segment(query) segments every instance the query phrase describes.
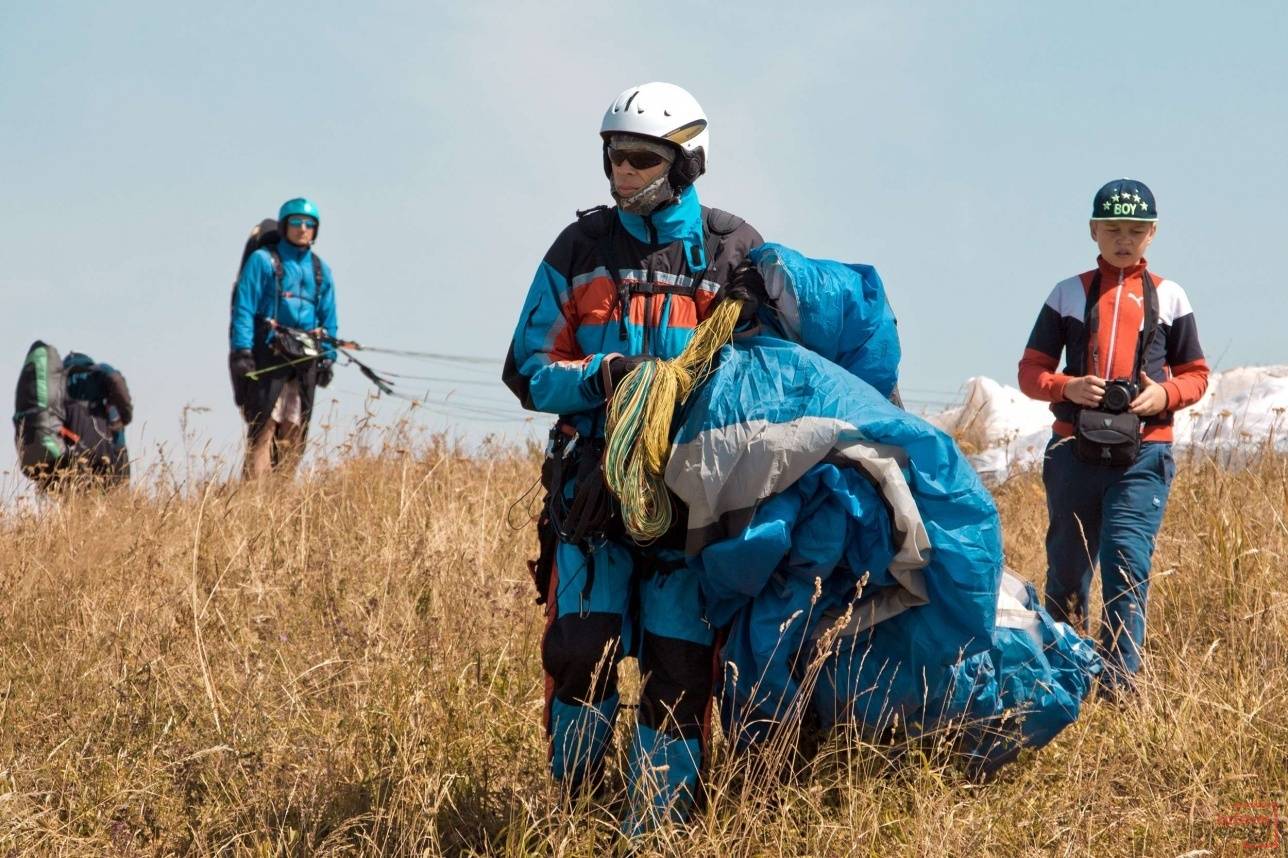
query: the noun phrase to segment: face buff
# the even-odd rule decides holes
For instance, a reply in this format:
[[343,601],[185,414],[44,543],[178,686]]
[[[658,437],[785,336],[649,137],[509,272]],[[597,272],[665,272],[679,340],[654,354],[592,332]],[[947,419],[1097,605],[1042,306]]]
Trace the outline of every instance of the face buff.
[[669,167],[675,156],[674,148],[666,144],[631,135],[615,134],[610,138],[609,148],[620,151],[647,151],[658,155],[666,161],[668,168],[656,179],[629,197],[624,198],[619,195],[610,177],[610,189],[612,197],[623,210],[637,215],[648,215],[675,197],[669,181]]

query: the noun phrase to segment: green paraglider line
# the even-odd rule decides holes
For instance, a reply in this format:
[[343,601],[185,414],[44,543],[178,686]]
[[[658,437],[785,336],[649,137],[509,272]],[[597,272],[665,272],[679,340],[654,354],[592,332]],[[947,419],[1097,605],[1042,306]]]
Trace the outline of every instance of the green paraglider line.
[[260,376],[274,371],[318,359],[314,356],[306,356],[283,363],[268,367],[258,369],[245,373],[245,377],[253,381],[258,381]]

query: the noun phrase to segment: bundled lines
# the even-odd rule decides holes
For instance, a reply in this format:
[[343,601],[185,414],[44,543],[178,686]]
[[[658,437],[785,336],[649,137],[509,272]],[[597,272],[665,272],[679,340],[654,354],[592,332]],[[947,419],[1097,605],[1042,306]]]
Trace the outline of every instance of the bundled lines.
[[367,347],[355,341],[341,340],[326,336],[325,341],[329,344],[351,364],[357,367],[361,373],[371,381],[382,394],[406,400],[418,405],[423,404],[423,399],[407,395],[397,390],[395,379],[416,380],[435,380],[428,377],[379,371],[355,356],[353,351],[360,351],[399,357],[442,361],[470,365],[481,365],[495,363],[486,359],[404,350]]
[[409,400],[415,404],[419,404],[417,399],[399,393],[395,390],[391,381],[352,354],[349,348],[358,348],[357,344],[339,341],[332,338],[327,338],[331,345],[345,358],[347,362],[357,367],[361,373],[371,381],[382,394]]
[[732,339],[742,305],[740,301],[725,300],[696,328],[694,336],[681,354],[671,361],[653,360],[642,362],[617,385],[608,408],[604,462],[605,481],[620,501],[624,525],[634,540],[641,544],[654,541],[669,531],[674,515],[669,493],[664,483],[664,471],[669,454],[671,426],[676,408],[708,377],[718,350]]
[[[450,392],[439,402],[431,399],[427,391],[414,395],[403,392],[408,386],[419,387],[416,382],[433,382],[478,388],[494,388],[500,365],[498,361],[478,357],[365,346],[355,341],[324,337],[323,341],[332,346],[345,362],[356,367],[377,389],[381,395],[403,400],[417,406],[458,419],[494,423],[498,422],[529,423],[532,418],[516,414],[517,409],[507,407],[508,403],[482,396]],[[410,359],[451,367],[451,371],[478,376],[474,378],[451,378],[443,376],[395,372],[375,368],[353,352],[377,354],[395,358]]]
[[448,363],[491,367],[498,362],[492,359],[432,352],[425,352],[365,346],[353,341],[337,341],[333,344],[349,349],[371,353],[391,356],[444,362]]
[[669,445],[669,430],[674,407],[683,398],[677,395],[684,382],[680,371],[671,365],[675,362],[645,361],[623,379],[609,404],[604,459],[605,482],[621,503],[623,524],[637,542],[651,542],[666,532],[673,518],[670,497],[661,478]]

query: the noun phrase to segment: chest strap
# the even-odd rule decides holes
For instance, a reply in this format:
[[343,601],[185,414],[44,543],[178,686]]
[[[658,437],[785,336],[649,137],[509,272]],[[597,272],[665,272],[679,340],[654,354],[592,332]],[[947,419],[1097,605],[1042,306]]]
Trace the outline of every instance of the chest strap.
[[[275,317],[281,297],[292,297],[292,294],[283,292],[284,274],[284,266],[279,252],[276,246],[270,245],[264,248],[268,251],[271,259],[277,292],[275,304]],[[310,253],[315,287],[315,294],[311,297],[302,294],[293,296],[316,304],[324,280],[321,260],[316,253]]]

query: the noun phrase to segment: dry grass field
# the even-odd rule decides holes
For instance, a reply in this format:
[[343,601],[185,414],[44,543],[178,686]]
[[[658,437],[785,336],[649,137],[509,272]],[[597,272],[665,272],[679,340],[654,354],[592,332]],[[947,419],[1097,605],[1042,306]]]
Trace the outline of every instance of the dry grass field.
[[[613,855],[627,852],[605,807],[562,808],[545,775],[538,616],[523,562],[534,547],[523,509],[510,507],[532,485],[539,462],[532,451],[499,449],[467,456],[438,439],[357,450],[293,483],[267,487],[209,484],[83,497],[5,512],[0,522],[0,855]],[[1183,462],[1157,553],[1150,607],[1149,663],[1140,700],[1121,707],[1089,702],[1079,723],[987,785],[972,783],[932,750],[899,754],[843,736],[826,743],[811,767],[773,780],[716,752],[709,808],[691,823],[633,844],[639,855],[1232,855],[1288,852],[1288,574],[1288,460],[1270,457],[1246,470],[1228,471],[1201,461]],[[1011,566],[1039,578],[1045,517],[1040,481],[1029,474],[998,489]]]

